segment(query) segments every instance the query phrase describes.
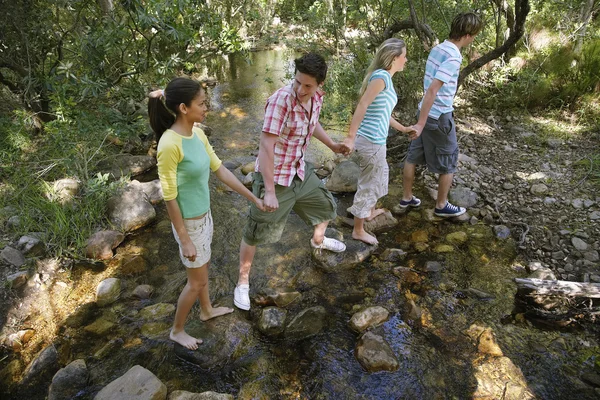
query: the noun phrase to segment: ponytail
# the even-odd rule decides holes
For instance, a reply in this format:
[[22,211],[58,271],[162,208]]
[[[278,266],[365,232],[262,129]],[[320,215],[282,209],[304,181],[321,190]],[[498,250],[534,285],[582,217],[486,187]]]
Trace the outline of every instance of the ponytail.
[[193,99],[203,91],[201,84],[188,78],[174,78],[167,86],[164,90],[155,90],[149,94],[148,111],[150,125],[156,136],[157,144],[163,133],[173,125],[179,113],[179,107],[182,103],[189,107]]

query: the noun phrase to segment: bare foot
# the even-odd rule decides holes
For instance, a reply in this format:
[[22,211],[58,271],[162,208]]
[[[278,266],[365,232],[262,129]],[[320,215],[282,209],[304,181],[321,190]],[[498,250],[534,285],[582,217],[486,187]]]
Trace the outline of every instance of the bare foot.
[[365,219],[367,221],[371,221],[377,217],[378,216],[382,214],[387,210],[384,209],[375,209],[371,212],[370,216]]
[[174,333],[173,328],[169,334],[170,339],[191,350],[195,350],[199,347],[197,346],[203,342],[201,339],[195,338],[186,333],[184,330]]
[[357,240],[363,241],[365,243],[372,245],[378,244],[378,241],[375,236],[371,235],[365,231],[359,232],[353,231],[352,233],[352,237]]
[[201,321],[205,321],[224,315],[231,313],[234,311],[232,308],[224,307],[213,307],[210,312],[205,314],[202,310],[200,314],[200,319]]

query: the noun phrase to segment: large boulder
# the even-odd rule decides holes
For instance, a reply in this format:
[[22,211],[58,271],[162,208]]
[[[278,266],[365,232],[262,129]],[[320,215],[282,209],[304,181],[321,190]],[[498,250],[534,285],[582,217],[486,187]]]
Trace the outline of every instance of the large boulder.
[[57,371],[58,369],[58,353],[54,345],[50,345],[42,350],[27,367],[23,374],[22,384],[27,384],[37,379],[42,380],[46,376]]
[[117,247],[124,239],[124,234],[117,231],[107,230],[109,231],[102,231],[94,233],[88,240],[85,252],[87,258],[102,260],[113,258],[113,249]]
[[85,361],[83,359],[79,359],[72,362],[65,367],[59,370],[54,376],[49,389],[48,400],[60,400],[73,398],[76,394],[87,386],[89,375]]
[[356,358],[366,371],[370,372],[387,371],[396,371],[399,367],[399,363],[390,346],[383,337],[369,331],[362,336],[358,342],[355,350]]
[[478,195],[471,190],[465,187],[458,187],[450,190],[448,195],[449,199],[454,205],[468,208],[476,205],[478,200]]
[[154,180],[149,182],[140,182],[136,180],[132,180],[128,186],[130,186],[141,189],[146,195],[151,204],[156,204],[163,200],[163,196],[162,187],[158,178]]
[[312,249],[312,255],[320,269],[326,272],[335,272],[352,268],[364,261],[376,250],[377,246],[372,246],[360,241],[350,239],[345,243],[347,247],[344,252],[338,253],[325,250],[316,249]]
[[167,397],[167,387],[150,371],[136,364],[122,376],[116,379],[103,388],[94,398],[94,400],[113,400],[117,399],[124,400],[165,400]]
[[246,355],[252,351],[253,342],[252,325],[244,319],[239,317],[237,313],[232,313],[207,322],[202,322],[198,320],[192,321],[186,325],[186,332],[192,336],[204,340],[195,352],[175,343],[174,348],[175,354],[183,359],[199,366],[204,369],[210,369],[217,366],[221,367],[237,359]]
[[327,189],[334,192],[355,192],[357,189],[357,184],[360,173],[360,168],[355,162],[348,160],[342,162],[336,166],[326,184]]
[[151,156],[143,155],[137,155],[123,154],[116,158],[99,163],[98,168],[107,172],[116,179],[118,179],[124,176],[136,176],[141,174],[156,166],[156,158]]
[[154,220],[156,216],[156,212],[153,206],[148,199],[147,195],[140,188],[133,186],[128,186],[118,194],[111,198],[108,202],[108,214],[110,222],[121,231],[126,232],[141,228]]

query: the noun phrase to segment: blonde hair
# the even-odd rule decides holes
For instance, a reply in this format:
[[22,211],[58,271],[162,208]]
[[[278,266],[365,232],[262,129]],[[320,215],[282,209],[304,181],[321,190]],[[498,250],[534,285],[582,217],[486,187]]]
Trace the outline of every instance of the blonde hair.
[[387,70],[390,69],[395,58],[401,55],[406,46],[405,42],[403,40],[395,38],[391,38],[384,41],[377,50],[373,60],[368,68],[359,93],[359,97],[362,97],[368,85],[370,77],[375,70],[379,69],[383,69]]

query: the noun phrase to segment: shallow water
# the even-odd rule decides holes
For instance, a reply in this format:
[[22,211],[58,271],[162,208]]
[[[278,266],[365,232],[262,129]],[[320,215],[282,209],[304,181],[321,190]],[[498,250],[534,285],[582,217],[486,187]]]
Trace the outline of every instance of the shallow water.
[[[422,209],[400,217],[399,226],[379,235],[379,251],[367,262],[353,269],[327,275],[316,269],[309,250],[310,229],[293,213],[290,217],[281,242],[259,247],[251,274],[251,295],[270,289],[294,289],[302,292],[302,301],[289,307],[290,314],[319,304],[327,310],[327,325],[321,334],[298,342],[268,338],[253,329],[248,341],[249,352],[212,370],[205,370],[176,357],[166,334],[170,319],[155,324],[156,333],[142,332],[143,323],[136,314],[142,307],[159,302],[175,304],[186,277],[163,203],[159,205],[156,223],[127,237],[104,274],[123,278],[125,299],[106,309],[81,308],[72,313],[86,321],[72,328],[62,324],[56,340],[68,360],[85,358],[94,384],[78,397],[89,398],[110,381],[124,374],[133,365],[140,364],[154,373],[172,390],[213,391],[234,394],[240,398],[381,399],[471,399],[478,388],[475,368],[487,359],[478,353],[465,332],[473,323],[493,329],[502,352],[522,371],[530,390],[540,399],[595,398],[596,393],[577,379],[600,355],[596,338],[582,331],[573,333],[537,330],[525,323],[502,323],[512,311],[515,288],[511,278],[524,275],[513,267],[514,243],[494,240],[490,227],[425,222]],[[285,51],[250,53],[251,64],[234,57],[213,62],[213,74],[223,82],[212,90],[212,114],[205,123],[213,129],[210,140],[222,160],[251,161],[257,152],[265,99],[290,76]],[[211,206],[215,227],[210,274],[210,292],[214,303],[231,306],[238,272],[238,251],[248,206],[244,198],[229,191],[211,177]],[[359,336],[347,326],[352,313],[367,305],[381,305],[390,311],[390,319],[374,331],[384,336],[399,360],[400,368],[394,372],[365,373],[353,354]],[[470,239],[444,256],[431,250],[453,231],[465,231]],[[102,315],[117,323],[113,329],[100,337],[87,334],[82,328]],[[147,261],[147,267],[141,274],[124,271],[119,259],[137,253]],[[398,265],[416,269],[425,278],[419,283],[405,283],[391,272]],[[385,248],[403,248],[410,253],[401,263],[380,262],[377,257]],[[125,297],[136,285],[148,283],[156,287],[154,298],[143,301]],[[382,203],[391,209],[399,197],[399,169],[392,165],[390,193]],[[335,156],[322,147],[312,143],[307,158],[316,163]],[[415,252],[410,235],[419,230],[426,232],[428,249]],[[30,390],[15,390],[15,395],[42,398],[47,392],[47,383]],[[441,261],[444,266],[441,272],[423,273],[426,261]],[[236,310],[233,317],[252,322],[261,307],[255,306],[250,314]],[[352,196],[337,196],[339,215],[344,215]],[[409,297],[422,309],[421,318],[411,318]],[[491,299],[480,299],[468,295],[469,287],[488,293]],[[69,279],[76,282],[91,272],[74,269]],[[191,314],[188,326],[199,324],[197,305]],[[92,356],[113,340],[117,342],[102,355]],[[347,239],[351,229],[338,225]],[[433,205],[424,198],[424,209]]]

